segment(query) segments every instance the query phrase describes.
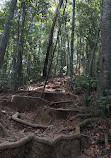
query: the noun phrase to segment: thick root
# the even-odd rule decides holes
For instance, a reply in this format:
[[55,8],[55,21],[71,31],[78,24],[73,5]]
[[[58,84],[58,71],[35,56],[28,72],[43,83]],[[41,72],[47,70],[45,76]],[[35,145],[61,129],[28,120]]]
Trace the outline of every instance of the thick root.
[[78,112],[81,111],[77,108],[69,109],[57,108],[53,108],[45,106],[43,107],[46,109],[60,112]]
[[92,113],[88,113],[90,114],[78,114],[70,118],[69,120],[72,121],[78,117],[91,117],[95,115]]
[[52,106],[56,104],[69,103],[74,103],[74,100],[67,100],[63,101],[53,102],[49,105],[52,107],[54,107]]
[[26,137],[21,139],[22,140],[19,140],[15,142],[11,142],[0,144],[0,150],[2,150],[14,148],[18,148],[31,141],[32,139],[33,141],[34,135],[30,135]]
[[12,120],[13,120],[24,125],[29,126],[35,128],[39,128],[43,129],[50,128],[50,126],[46,126],[34,124],[24,121],[18,118],[19,116],[19,112],[15,113],[17,114],[12,115]]
[[57,144],[55,143],[58,143],[63,140],[72,140],[76,139],[80,140],[79,139],[87,141],[89,144],[90,142],[90,141],[88,137],[87,136],[78,134],[69,136],[70,135],[61,135],[51,140],[51,139],[44,138],[35,136],[35,135],[32,134],[24,138],[22,138],[22,139],[15,142],[8,142],[1,144],[0,145],[0,151],[8,149],[18,148],[21,147],[27,143],[31,141],[35,141],[35,140],[40,143],[47,144],[45,145],[53,146]]
[[76,134],[80,134],[80,128],[92,122],[94,122],[100,120],[102,118],[92,118],[90,119],[86,119],[75,126],[76,130]]

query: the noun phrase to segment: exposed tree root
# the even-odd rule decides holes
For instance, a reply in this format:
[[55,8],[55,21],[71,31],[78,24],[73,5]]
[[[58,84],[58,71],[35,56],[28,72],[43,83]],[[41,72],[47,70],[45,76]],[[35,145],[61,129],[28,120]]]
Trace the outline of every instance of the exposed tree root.
[[50,110],[58,111],[61,112],[59,111],[64,112],[78,112],[82,110],[81,108],[81,110],[77,108],[69,109],[57,108],[55,108],[44,106],[44,108]]
[[34,124],[24,121],[18,118],[19,116],[19,112],[15,113],[17,114],[12,115],[12,120],[13,120],[24,125],[29,126],[35,128],[39,128],[44,129],[52,127],[50,126],[46,126]]
[[90,119],[86,119],[75,126],[76,130],[76,134],[80,134],[81,132],[80,133],[80,128],[92,122],[94,122],[100,120],[102,118],[92,118]]
[[[81,122],[76,125],[74,126],[76,127],[67,127],[61,130],[61,132],[67,131],[71,131],[76,130],[76,134],[81,134],[80,130],[81,128],[82,127],[92,122],[100,120],[102,118],[91,118],[89,119],[85,119],[85,120]],[[90,115],[83,114],[79,114],[75,116],[76,119],[76,117],[85,116],[92,116],[89,114]],[[72,118],[74,119],[74,117]],[[72,120],[71,119],[71,121],[72,121]]]
[[73,103],[75,101],[73,100],[67,100],[63,101],[53,102],[49,105],[52,106],[56,104],[69,103]]
[[4,135],[7,136],[8,136],[7,132],[4,126],[0,123],[0,127],[2,130]]
[[33,141],[34,135],[30,135],[26,137],[21,139],[22,140],[19,140],[15,142],[11,142],[0,144],[0,150],[3,150],[13,148],[18,148],[31,141],[32,139]]
[[75,127],[67,127],[63,129],[59,132],[69,131],[71,131],[75,130]]
[[78,114],[70,118],[69,120],[72,121],[78,117],[90,117],[95,116],[94,113],[90,113],[88,114]]
[[90,140],[87,136],[78,134],[69,136],[70,135],[61,135],[53,139],[44,138],[35,136],[35,135],[32,134],[24,138],[22,138],[22,139],[15,142],[7,142],[0,144],[0,151],[2,150],[16,148],[22,147],[22,146],[31,141],[35,141],[35,140],[40,143],[46,144],[50,146],[54,146],[54,145],[62,140],[68,140],[79,139],[83,140],[84,138],[90,145]]

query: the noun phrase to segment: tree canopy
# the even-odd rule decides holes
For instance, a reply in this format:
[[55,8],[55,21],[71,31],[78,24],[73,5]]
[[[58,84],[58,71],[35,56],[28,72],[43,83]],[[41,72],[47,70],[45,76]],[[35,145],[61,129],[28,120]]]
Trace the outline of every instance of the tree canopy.
[[[100,86],[99,81],[99,76],[102,48],[101,39],[102,39],[101,32],[101,26],[103,26],[103,33],[104,31],[104,27],[102,24],[104,23],[104,19],[102,19],[105,13],[104,5],[102,4],[101,0],[78,0],[72,1],[62,0],[56,1],[58,0],[18,0],[15,5],[13,12],[14,16],[10,20],[11,23],[9,23],[8,18],[11,14],[10,10],[12,5],[15,1],[8,0],[2,7],[0,11],[0,39],[2,47],[3,45],[3,40],[5,29],[6,29],[10,32],[7,32],[8,37],[4,41],[6,42],[4,52],[1,49],[0,64],[1,64],[0,79],[1,84],[8,85],[6,86],[16,88],[27,83],[34,82],[40,77],[60,76],[66,73],[68,81],[72,83],[74,73],[78,81],[78,77],[83,78],[87,81],[85,86],[86,90],[86,95],[90,97],[90,91],[93,86],[97,89],[98,85]],[[75,86],[77,84],[75,80]]]

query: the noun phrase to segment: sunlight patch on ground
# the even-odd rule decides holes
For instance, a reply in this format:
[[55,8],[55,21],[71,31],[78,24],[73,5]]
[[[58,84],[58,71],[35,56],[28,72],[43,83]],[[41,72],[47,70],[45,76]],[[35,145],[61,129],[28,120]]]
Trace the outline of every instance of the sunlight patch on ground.
[[[68,85],[66,79],[67,78],[62,77],[60,78],[51,78],[47,81],[47,85],[45,86],[45,90],[44,91],[47,92],[63,92],[64,93],[68,91]],[[38,82],[35,84],[31,83],[33,84],[28,84],[24,86],[19,88],[19,90],[34,91],[40,91],[38,92],[43,91],[44,88],[45,81],[40,81],[42,82]]]

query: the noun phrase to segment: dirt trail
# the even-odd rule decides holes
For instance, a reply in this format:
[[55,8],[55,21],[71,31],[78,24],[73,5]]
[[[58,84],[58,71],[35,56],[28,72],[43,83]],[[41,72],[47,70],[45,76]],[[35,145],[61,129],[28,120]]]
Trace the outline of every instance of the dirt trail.
[[[69,88],[66,83],[66,78],[54,78],[48,82],[44,94],[44,98],[41,98],[41,95],[44,84],[44,82],[34,85],[36,84],[29,85],[22,88],[16,93],[1,93],[0,100],[1,113],[0,118],[0,122],[2,126],[0,132],[0,157],[7,158],[7,152],[11,157],[21,158],[26,156],[28,158],[55,158],[59,157],[64,158],[74,158],[81,157],[90,158],[103,157],[100,152],[103,151],[104,153],[104,133],[106,126],[104,120],[91,116],[90,109],[86,108],[84,102],[84,95],[76,96],[78,95],[73,94],[68,90]],[[106,155],[110,156],[110,145]]]

